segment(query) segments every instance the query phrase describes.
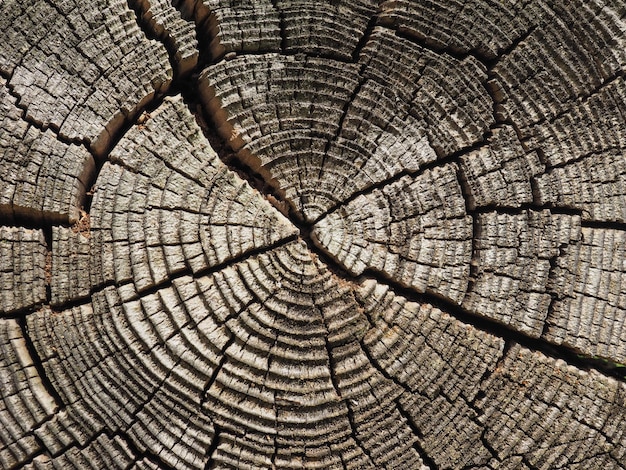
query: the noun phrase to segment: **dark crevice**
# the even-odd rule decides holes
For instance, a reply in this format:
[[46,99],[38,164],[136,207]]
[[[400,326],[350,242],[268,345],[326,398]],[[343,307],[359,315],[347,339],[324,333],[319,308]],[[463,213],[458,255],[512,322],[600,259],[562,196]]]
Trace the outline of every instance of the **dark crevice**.
[[[80,210],[89,215],[93,193],[94,185],[109,154],[122,138],[135,124],[143,112],[149,112],[160,106],[165,96],[179,93],[175,86],[170,85],[167,95],[155,91],[155,96],[143,106],[139,106],[124,118],[124,123],[114,133],[110,134],[107,144],[101,154],[96,154],[92,147],[89,139],[70,139],[63,136],[60,132],[59,127],[53,124],[45,125],[29,118],[27,114],[27,108],[18,104],[15,105],[22,110],[22,119],[30,125],[42,132],[49,130],[54,134],[57,140],[67,145],[83,146],[93,159],[95,170],[88,172],[88,179],[85,183],[85,194],[80,194],[78,199],[83,201],[83,206]],[[69,223],[69,218],[59,214],[42,212],[36,217],[41,219],[47,224],[63,225]],[[13,207],[13,219],[18,220],[32,218],[32,210],[28,208]],[[20,97],[14,90],[12,86],[7,83],[8,93],[19,101]],[[103,128],[101,135],[110,132]]]
[[336,374],[336,364],[329,339],[330,329],[327,323],[323,310],[316,305],[315,308],[320,316],[324,327],[326,331],[325,342],[325,348],[328,359],[328,368],[330,380],[336,395],[339,400],[345,404],[347,414],[348,424],[350,425],[352,437],[357,445],[368,458],[372,465],[376,466],[369,450],[364,445],[358,435],[353,412],[348,401],[343,397],[339,383]]
[[[150,10],[145,10],[146,6],[151,6],[151,0],[127,0],[128,7],[134,11],[138,25],[148,39],[157,41],[163,44],[168,54],[170,65],[174,73],[174,84],[177,80],[188,73],[180,68],[183,67],[176,57],[180,55],[175,39],[170,33],[168,29],[168,25],[163,25],[163,31],[159,34],[156,28],[157,19],[153,18],[148,20],[147,15]],[[182,12],[178,10],[183,20],[190,21],[194,20],[186,18]],[[174,0],[172,3],[176,3]]]
[[52,271],[53,249],[53,244],[52,225],[47,225],[43,227],[44,238],[46,245],[46,249],[44,269],[44,279],[46,295],[46,303],[49,305],[52,299]]
[[[36,457],[42,455],[52,459],[52,455],[48,449],[44,442],[33,430],[30,434],[41,451],[39,453],[32,457],[31,461],[35,459]],[[25,462],[20,465],[26,466],[29,465]],[[42,423],[39,423],[40,427]]]
[[336,143],[342,133],[345,120],[352,105],[357,98],[363,86],[366,84],[367,79],[361,75],[358,82],[352,93],[344,103],[335,133],[327,142],[324,149],[322,159],[320,163],[320,168],[318,174],[318,179],[321,179],[324,173],[324,166],[325,166],[329,151],[332,145]]
[[[197,117],[198,122],[210,144],[216,151],[221,160],[254,188],[258,190],[271,204],[301,229],[308,229],[326,215],[358,197],[394,182],[407,175],[413,176],[429,169],[457,161],[459,157],[484,146],[498,124],[490,127],[476,143],[447,155],[440,155],[439,159],[424,165],[418,171],[403,171],[392,177],[355,193],[345,201],[341,201],[318,217],[313,221],[306,221],[293,202],[285,197],[285,193],[281,189],[279,184],[261,164],[257,157],[249,155],[242,155],[246,152],[241,150],[234,151],[217,130],[217,124],[212,116],[201,104],[197,93],[195,81],[191,81],[188,86],[181,87],[182,94],[191,111]],[[350,98],[346,101],[334,137],[328,140],[319,172],[320,177],[324,171],[324,161],[331,145],[336,141],[340,134],[349,108],[366,81],[366,77],[361,77]],[[374,28],[379,22],[379,12],[370,18],[367,26],[352,55],[353,62],[357,62],[361,51],[368,41]],[[284,25],[280,25],[284,44]],[[281,54],[286,54],[284,46]],[[197,80],[197,72],[192,79]],[[368,65],[363,63],[362,69]],[[266,53],[259,50],[258,54]]]
[[213,422],[214,433],[213,437],[205,455],[208,457],[204,470],[209,470],[215,467],[215,462],[213,457],[217,450],[219,443],[221,434],[223,433],[223,429],[217,424]]
[[18,320],[23,319],[28,316],[39,311],[48,304],[40,302],[39,303],[7,312],[5,313],[3,312],[0,317],[0,320]]
[[221,350],[222,355],[218,363],[213,370],[210,376],[204,385],[203,390],[200,396],[201,404],[204,404],[209,398],[208,394],[210,389],[213,385],[217,379],[217,378],[228,358],[225,352],[232,346],[236,339],[236,335],[231,335],[228,339],[224,345]]
[[423,433],[421,431],[415,423],[409,413],[404,408],[398,398],[395,401],[396,408],[400,414],[405,420],[407,424],[417,439],[417,442],[413,443],[413,447],[419,455],[425,465],[431,470],[438,470],[440,468],[432,457],[430,457],[419,442],[424,439]]
[[105,434],[111,439],[117,437],[123,440],[126,445],[135,456],[137,461],[145,459],[152,463],[160,469],[165,470],[174,470],[174,467],[166,463],[160,456],[149,451],[148,450],[142,451],[137,447],[131,438],[121,433],[122,432],[109,433],[105,431]]
[[[124,300],[126,301],[132,301],[155,293],[162,289],[167,288],[172,286],[174,281],[183,277],[190,276],[194,278],[204,277],[223,270],[229,267],[246,261],[251,258],[256,257],[274,250],[298,239],[298,235],[293,235],[266,246],[250,250],[240,255],[236,256],[217,264],[209,266],[199,270],[194,271],[190,268],[185,268],[170,274],[166,280],[158,282],[151,286],[144,289],[138,290],[136,295]],[[124,285],[132,282],[131,280]]]
[[[365,30],[363,34],[359,40],[352,54],[352,61],[358,64],[360,55],[370,39],[373,32],[375,28],[379,21],[379,12],[378,12],[372,16],[368,22]],[[367,65],[365,62],[361,68],[361,72],[362,74]]]
[[471,57],[486,66],[489,59],[481,54],[474,50],[469,51],[443,44],[440,42],[422,35],[418,35],[417,31],[413,30],[409,30],[400,26],[396,25],[391,21],[382,18],[380,25],[395,32],[398,37],[406,40],[437,54],[445,54],[450,56],[459,61],[465,60]]
[[470,214],[474,208],[475,210],[475,201],[473,197],[471,188],[465,172],[461,166],[458,166],[456,172],[457,180],[458,180],[461,191],[462,196],[464,200],[466,213]]
[[[200,270],[194,271],[188,267],[169,274],[169,276],[164,281],[156,283],[143,289],[137,289],[137,293],[124,301],[133,301],[154,294],[160,290],[172,287],[174,281],[181,278],[188,276],[195,278],[203,277],[222,270],[228,267],[247,260],[252,257],[258,256],[285,245],[298,239],[297,234],[270,245],[249,251],[218,264],[206,267]],[[134,280],[130,279],[119,283],[113,280],[108,280],[98,285],[91,288],[88,295],[72,299],[69,301],[52,305],[52,311],[58,312],[90,304],[94,295],[110,287],[114,287],[118,288],[132,284]]]
[[[329,139],[325,147],[317,179],[321,179],[324,173],[324,166],[331,146],[336,143],[343,130],[344,123],[350,108],[358,96],[367,79],[364,74],[368,64],[364,61],[359,70],[359,80],[351,95],[344,104],[340,118],[335,132],[331,139]],[[352,62],[357,64],[361,53],[370,38],[378,19],[378,14],[374,14],[370,19],[363,34],[359,40],[352,54]],[[315,221],[319,220],[322,217],[318,217]]]
[[87,295],[75,297],[65,302],[55,303],[50,303],[51,310],[56,313],[76,308],[91,304],[93,296],[101,292],[110,287],[118,287],[129,284],[130,281],[117,284],[111,280],[91,287]]
[[528,39],[538,27],[538,25],[533,25],[526,31],[512,42],[510,45],[498,52],[498,54],[495,58],[483,60],[483,64],[487,66],[488,70],[492,71],[502,59],[512,53],[516,49],[520,46],[520,44]]
[[[174,371],[182,361],[180,358],[168,369],[164,377],[160,377],[151,370],[147,371],[149,375],[152,375],[155,380],[155,383],[150,382],[145,388],[147,395],[138,406],[137,405],[131,413],[132,417],[130,422],[126,425],[126,429],[129,430],[133,428],[140,420],[139,415],[144,412],[146,408],[150,406],[157,395],[169,386],[168,381]],[[152,354],[154,347],[148,351]]]
[[[501,460],[498,455],[497,451],[492,445],[486,437],[487,427],[484,427],[479,437],[480,441],[483,446],[491,455],[496,461],[500,462]],[[475,419],[471,420],[478,425],[482,424]]]
[[18,325],[20,326],[27,350],[41,382],[47,392],[53,399],[58,409],[65,407],[65,404],[61,396],[55,388],[47,374],[42,361],[31,338],[26,320],[23,318],[17,320]]
[[280,49],[283,54],[288,50],[286,27],[285,14],[279,6],[277,0],[271,0],[271,4],[278,14],[279,20],[279,26],[281,42],[280,45]]
[[391,278],[387,274],[369,268],[359,277],[353,280],[360,283],[368,279],[372,279],[381,284],[389,286],[394,293],[414,302],[430,304],[463,323],[509,342],[515,342],[528,349],[539,351],[554,359],[560,359],[584,371],[595,369],[606,375],[614,378],[622,382],[626,382],[626,377],[619,365],[611,364],[601,358],[585,356],[580,351],[567,346],[554,344],[540,338],[536,338],[514,329],[510,326],[490,318],[481,316],[463,308],[458,304],[434,292],[420,292]]
[[457,164],[459,157],[482,148],[487,144],[487,139],[491,136],[492,130],[489,130],[480,140],[473,145],[462,149],[422,165],[418,169],[413,171],[405,169],[377,183],[368,186],[360,190],[356,191],[347,198],[335,204],[311,222],[311,226],[317,223],[329,214],[336,211],[363,195],[369,194],[377,190],[380,190],[406,177],[414,178],[426,172],[452,163]]
[[331,380],[332,385],[339,400],[340,400],[345,404],[347,413],[348,424],[350,425],[352,437],[357,445],[368,458],[372,465],[376,466],[375,462],[369,450],[365,446],[358,435],[354,414],[350,406],[349,401],[343,398],[335,372],[336,368],[336,364],[332,352],[332,347],[328,339],[329,330],[325,320],[323,312],[319,312],[322,317],[324,325],[327,331],[327,335],[325,338],[325,346],[328,358],[329,375]]
[[346,280],[354,282],[357,278],[350,272],[339,262],[321,245],[313,231],[313,227],[305,226],[300,226],[300,234],[299,239],[305,243],[312,254],[323,263],[325,268],[340,278]]
[[626,222],[608,221],[600,221],[586,220],[582,219],[581,222],[581,226],[587,228],[598,229],[611,230],[626,231]]
[[85,139],[73,139],[63,135],[58,126],[52,123],[44,124],[43,122],[39,122],[28,116],[28,107],[20,103],[21,97],[15,90],[13,85],[11,85],[7,80],[6,87],[10,96],[15,99],[14,106],[20,110],[21,114],[20,118],[30,126],[42,132],[50,131],[59,142],[67,145],[84,146],[89,152],[89,142]]
[[573,216],[571,217],[582,216],[582,211],[577,209],[562,207],[558,207],[551,205],[537,205],[533,203],[524,203],[514,207],[508,206],[490,205],[480,206],[468,211],[468,214],[475,215],[493,213],[516,215],[523,214],[529,211],[543,211],[547,210],[551,212],[551,214],[558,215]]
[[27,207],[17,206],[11,206],[11,214],[3,213],[0,220],[0,226],[13,227],[19,226],[26,229],[35,230],[45,230],[54,226],[60,226],[69,228],[71,225],[68,217],[61,214],[51,213],[44,211],[37,211]]
[[[550,289],[547,290],[550,295],[550,302],[548,306],[544,320],[544,323],[540,337],[544,339],[547,335],[551,326],[552,314],[554,310],[555,304],[560,298],[557,292],[554,292]],[[563,258],[566,256],[565,249],[570,245],[566,243],[557,247],[558,252],[549,259],[549,269],[547,278],[549,283],[553,278],[555,270],[559,269],[558,260]],[[575,244],[579,242],[574,242],[571,244]]]
[[[376,467],[376,462],[373,457],[370,450],[364,444],[358,434],[354,413],[349,404],[349,400],[344,400],[347,410],[347,416],[350,427],[352,432],[351,435],[357,445],[363,452],[373,466]],[[331,374],[332,377],[332,371]]]
[[195,71],[200,70],[214,61],[213,52],[210,46],[216,38],[215,31],[210,27],[211,23],[217,24],[217,20],[214,14],[204,2],[193,0],[172,0],[172,6],[179,11],[183,19],[194,23],[195,27],[196,38],[198,46],[198,59],[195,67]]
[[96,183],[105,164],[110,161],[109,156],[113,150],[124,137],[130,129],[137,125],[140,120],[146,118],[153,111],[160,107],[168,96],[174,96],[179,93],[179,89],[171,85],[167,93],[156,93],[154,97],[143,106],[138,106],[130,115],[125,117],[123,125],[122,125],[110,135],[107,144],[101,154],[96,154],[88,147],[95,163],[95,168],[89,178],[85,183],[85,189],[83,209],[84,214],[90,214],[94,193],[97,188]]
[[180,90],[184,99],[190,111],[196,118],[197,122],[209,144],[223,163],[232,171],[249,184],[252,188],[257,190],[262,196],[280,212],[288,218],[296,225],[301,225],[302,217],[291,201],[287,200],[284,193],[268,171],[264,169],[256,157],[250,157],[246,162],[240,152],[234,151],[231,147],[220,135],[217,124],[211,115],[205,110],[200,101],[193,81],[198,79],[197,74]]
[[[96,179],[102,166],[107,161],[108,156],[111,152],[130,129],[136,125],[143,113],[149,113],[157,109],[163,102],[167,96],[173,96],[179,93],[179,89],[171,84],[166,93],[157,93],[143,106],[139,106],[127,116],[125,117],[124,122],[114,133],[110,135],[108,142],[103,152],[98,155],[94,155],[98,171],[96,171]],[[86,187],[90,187],[87,183]]]
[[510,340],[505,340],[503,346],[502,350],[493,368],[486,368],[478,383],[480,388],[474,397],[468,401],[468,405],[477,412],[480,417],[484,412],[478,408],[478,403],[483,401],[486,397],[485,387],[488,386],[490,379],[496,370],[501,370],[506,359],[507,359],[509,352],[515,343]]
[[525,455],[522,455],[521,458],[522,463],[527,466],[529,470],[540,470],[539,467],[536,466],[531,463]]
[[471,211],[474,206],[470,188],[464,172],[459,168],[457,171],[457,177],[461,190],[462,196],[465,202],[466,213],[471,215],[472,221],[471,248],[471,256],[469,266],[468,284],[464,298],[464,300],[467,299],[475,283],[478,278],[478,269],[480,265],[480,257],[478,244],[481,234],[481,225],[477,216]]
[[89,142],[85,142],[86,147],[93,157],[95,162],[95,170],[89,179],[85,184],[86,192],[84,199],[84,213],[90,213],[93,196],[100,173],[110,154],[130,129],[137,125],[142,118],[161,106],[166,97],[180,94],[182,84],[178,71],[179,67],[174,58],[174,46],[168,39],[167,33],[162,37],[157,35],[148,22],[142,18],[143,8],[139,0],[127,0],[127,7],[134,12],[136,23],[146,38],[160,42],[168,52],[168,59],[174,75],[171,80],[155,90],[153,95],[144,97],[145,103],[139,102],[134,109],[123,113],[122,124],[110,130],[103,130],[101,134],[109,133],[106,143],[98,153],[93,150]]
[[[46,124],[38,122],[28,116],[28,106],[20,103],[21,97],[10,82],[11,82],[16,69],[23,66],[24,60],[32,50],[38,48],[41,42],[46,40],[48,34],[42,34],[35,44],[30,45],[30,50],[22,56],[11,72],[1,74],[6,81],[6,87],[10,94],[15,100],[14,106],[22,111],[21,119],[33,127],[43,132],[49,129],[60,142],[70,145],[84,145],[89,151],[89,142],[85,139],[70,139],[60,133],[59,126],[51,123]],[[46,0],[47,5],[54,9],[58,13],[59,17],[64,17],[65,13],[60,9],[56,2]],[[69,21],[65,24],[76,34],[75,26]],[[86,57],[81,49],[76,49],[83,58],[90,62],[89,57]],[[101,68],[96,66],[100,77],[104,72]],[[55,57],[62,62],[62,58],[55,52]],[[54,23],[50,22],[46,24],[49,26]]]

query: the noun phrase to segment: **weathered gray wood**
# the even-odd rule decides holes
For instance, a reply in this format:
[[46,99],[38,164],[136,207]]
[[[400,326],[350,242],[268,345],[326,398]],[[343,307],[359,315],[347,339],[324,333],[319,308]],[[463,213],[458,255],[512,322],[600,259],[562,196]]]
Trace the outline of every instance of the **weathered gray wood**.
[[[541,2],[527,2],[531,5],[510,1],[493,2],[488,0],[477,0],[472,2],[432,0],[418,3],[407,0],[386,0],[381,3],[381,23],[407,34],[412,35],[437,48],[465,53],[476,51],[488,58],[495,58],[525,33],[528,27],[528,10],[535,10],[532,4]],[[542,11],[540,6],[537,10]]]
[[211,40],[208,44],[200,45],[210,50],[214,58],[219,58],[228,53],[277,52],[284,48],[285,53],[303,53],[333,57],[348,61],[366,29],[371,17],[377,12],[377,2],[370,0],[324,2],[307,0],[295,2],[280,0],[258,0],[254,2],[241,2],[234,0],[182,0],[182,10],[190,11],[195,9],[200,27]]
[[0,41],[3,45],[0,55],[0,72],[10,76],[8,84],[19,99],[28,119],[45,127],[56,129],[66,138],[87,141],[96,154],[101,155],[126,121],[135,118],[138,112],[155,94],[168,88],[172,73],[165,48],[157,42],[148,40],[137,24],[134,14],[125,0],[100,0],[92,2],[29,2],[22,7],[19,2],[11,0],[0,4],[0,16],[6,23],[1,26]]
[[[527,152],[522,145],[512,127],[508,125],[494,129],[493,134],[485,145],[460,157],[460,167],[462,171],[462,182],[468,189],[467,202],[470,209],[489,207],[505,207],[516,208],[534,202],[533,185],[535,177],[544,173],[545,168],[536,152]],[[548,202],[542,199],[541,203]]]
[[[203,103],[214,115],[220,134],[249,166],[266,174],[308,221],[314,221],[356,192],[406,171],[415,171],[422,164],[454,153],[477,142],[493,120],[488,96],[484,86],[484,67],[471,58],[460,61],[450,56],[436,54],[377,28],[363,50],[361,67],[333,60],[271,54],[249,56],[223,61],[202,71],[200,87]],[[395,69],[393,49],[410,51],[404,66],[397,74],[382,72]],[[463,92],[463,106],[455,94]],[[294,171],[302,175],[297,181],[292,178]]]
[[89,227],[85,226],[81,228],[77,226],[71,229],[62,227],[53,227],[52,234],[52,252],[50,280],[51,305],[56,306],[79,300],[88,298],[92,286],[90,276],[84,275],[90,271],[90,236]]
[[[509,53],[502,57],[494,69],[494,86],[499,87],[496,95],[501,104],[499,108],[503,115],[514,121],[523,136],[532,135],[535,125],[551,121],[565,111],[580,97],[588,97],[610,82],[611,78],[622,72],[626,63],[626,52],[623,47],[613,45],[623,43],[623,25],[619,11],[624,8],[621,2],[609,2],[605,10],[603,2],[586,3],[579,0],[575,2],[556,2],[539,17],[540,27],[536,27]],[[568,134],[576,133],[579,129],[574,123]],[[589,129],[596,128],[594,123]]]
[[143,24],[147,24],[152,33],[165,43],[169,50],[175,65],[175,72],[180,76],[188,75],[197,64],[199,52],[193,21],[186,14],[184,19],[174,5],[179,2],[166,0],[131,0],[128,4],[140,11],[140,20]]
[[143,125],[128,132],[110,155],[110,161],[105,164],[96,183],[91,211],[90,262],[93,286],[113,281],[119,284],[131,281],[141,290],[163,283],[171,276],[186,270],[197,272],[225,262],[252,250],[266,247],[295,235],[296,229],[262,197],[223,164],[202,136],[201,130],[181,99],[169,100]]
[[[484,397],[477,402],[481,413],[480,421],[486,424],[485,440],[498,451],[497,457],[501,459],[520,454],[531,468],[616,468],[622,465],[626,456],[624,442],[624,422],[626,418],[626,387],[621,383],[603,376],[595,371],[586,372],[515,344],[511,349],[502,364],[483,385]],[[543,442],[544,446],[535,446],[535,442]]]
[[9,319],[0,319],[0,465],[4,468],[12,468],[17,466],[43,450],[31,432],[52,415],[59,409],[53,398],[48,392],[43,384],[29,352],[21,328],[15,320]]
[[15,313],[46,302],[46,283],[49,270],[47,255],[47,248],[43,233],[39,230],[31,230],[18,227],[0,227],[0,316]]
[[464,202],[456,175],[456,165],[448,165],[429,170],[413,178],[406,176],[397,181],[358,197],[329,215],[316,224],[314,234],[317,243],[351,273],[358,275],[368,270],[380,272],[404,286],[408,286],[419,292],[430,291],[447,298],[456,303],[461,303],[467,289],[471,251],[472,219],[466,215]]
[[504,341],[458,321],[431,305],[414,303],[394,294],[387,286],[368,281],[363,284],[359,296],[363,298],[364,309],[372,324],[364,338],[364,343],[374,363],[404,389],[397,404],[420,431],[419,440],[421,446],[437,465],[446,468],[459,468],[465,465],[476,465],[486,460],[490,454],[480,439],[481,425],[471,404],[476,399],[484,374],[493,369],[502,352]]
[[557,274],[554,278],[554,289],[560,294],[555,301],[553,310],[547,319],[548,327],[545,337],[558,344],[568,344],[590,355],[608,358],[617,363],[626,363],[626,329],[623,325],[626,312],[626,265],[626,233],[621,230],[583,228],[580,243],[564,248],[562,257],[558,259],[556,269]]
[[69,449],[63,454],[57,457],[37,456],[30,465],[23,468],[40,470],[63,468],[125,468],[136,462],[137,458],[122,439],[118,436],[111,438],[105,434],[101,434],[84,448],[74,447]]
[[479,315],[489,317],[533,337],[541,336],[553,299],[562,295],[561,290],[551,285],[555,275],[553,265],[559,263],[562,252],[579,243],[582,237],[579,216],[553,215],[548,210],[540,211],[526,211],[515,215],[493,212],[478,215],[476,223],[474,256],[473,263],[475,268],[471,286],[463,302],[463,307]]
[[618,183],[624,180],[624,133],[622,113],[626,96],[626,85],[621,77],[603,87],[599,92],[580,102],[575,102],[555,120],[536,126],[533,130],[532,145],[542,149],[549,170],[537,180],[540,203],[581,210],[585,220],[626,222],[626,201],[624,185]]
[[440,1],[182,0],[12,1],[0,3],[0,464],[1,468],[263,469],[626,469],[626,328],[626,170],[623,163],[626,146],[626,1]]
[[21,217],[45,220],[52,223],[66,222],[75,223],[78,219],[85,200],[86,186],[95,173],[95,163],[93,158],[85,148],[75,145],[68,145],[60,142],[50,130],[42,131],[23,119],[23,111],[18,108],[18,100],[10,94],[5,80],[0,77],[0,151],[2,155],[2,165],[0,169],[0,216],[4,220],[14,220]]

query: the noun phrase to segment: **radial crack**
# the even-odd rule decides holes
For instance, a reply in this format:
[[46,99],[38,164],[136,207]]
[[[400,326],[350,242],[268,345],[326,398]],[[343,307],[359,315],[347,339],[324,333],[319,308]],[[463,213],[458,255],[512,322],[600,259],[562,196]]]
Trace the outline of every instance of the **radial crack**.
[[612,377],[622,382],[626,382],[626,377],[616,368],[606,364],[602,359],[581,354],[576,349],[552,343],[542,339],[529,336],[507,325],[471,312],[441,296],[431,292],[419,292],[411,288],[403,286],[383,273],[369,269],[356,279],[361,282],[367,279],[371,279],[381,284],[389,286],[396,294],[421,304],[427,303],[436,307],[463,323],[500,338],[517,343],[529,349],[541,352],[550,357],[561,360],[582,370],[593,368],[608,376]]
[[433,458],[429,456],[419,443],[420,440],[423,439],[423,434],[413,420],[408,412],[404,408],[398,399],[396,398],[395,403],[396,408],[402,417],[403,417],[417,439],[413,446],[417,452],[424,463],[431,470],[439,470],[440,467],[438,466]]
[[17,320],[22,332],[23,337],[30,357],[39,377],[47,392],[53,399],[58,409],[65,408],[65,404],[61,396],[52,383],[43,365],[43,363],[29,334],[28,327],[25,319],[22,318]]

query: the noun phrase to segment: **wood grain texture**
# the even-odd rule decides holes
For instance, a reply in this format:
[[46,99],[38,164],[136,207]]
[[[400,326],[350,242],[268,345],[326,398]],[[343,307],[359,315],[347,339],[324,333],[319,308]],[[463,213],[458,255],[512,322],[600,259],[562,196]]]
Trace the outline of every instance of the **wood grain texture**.
[[10,314],[42,304],[46,301],[46,270],[51,269],[47,266],[47,248],[44,236],[41,230],[33,230],[20,227],[3,227],[0,230],[0,316]]
[[623,0],[519,1],[114,0],[81,3],[73,0],[11,0],[0,3],[0,465],[7,469],[524,469],[626,469],[626,87],[626,4]]

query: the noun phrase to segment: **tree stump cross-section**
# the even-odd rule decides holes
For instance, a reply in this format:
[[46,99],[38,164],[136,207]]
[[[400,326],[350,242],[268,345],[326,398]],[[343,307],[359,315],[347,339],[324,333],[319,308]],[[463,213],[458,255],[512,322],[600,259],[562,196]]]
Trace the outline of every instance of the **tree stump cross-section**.
[[2,469],[485,469],[626,469],[626,3],[622,0],[569,1],[259,0],[94,0],[6,0],[0,4],[0,463]]

